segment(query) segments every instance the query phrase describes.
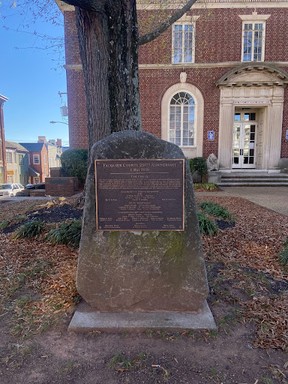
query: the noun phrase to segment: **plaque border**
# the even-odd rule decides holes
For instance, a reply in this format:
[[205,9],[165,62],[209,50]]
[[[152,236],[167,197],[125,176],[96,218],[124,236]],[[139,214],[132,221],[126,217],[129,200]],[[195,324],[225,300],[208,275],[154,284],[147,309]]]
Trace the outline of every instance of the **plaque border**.
[[[153,231],[170,232],[181,232],[185,231],[185,181],[186,164],[186,160],[182,158],[176,158],[146,159],[141,159],[128,158],[124,159],[94,159],[94,174],[95,196],[95,203],[96,213],[95,217],[96,221],[95,223],[96,231],[106,231],[111,232],[115,231],[120,232],[143,232],[141,231],[149,232]],[[182,162],[182,220],[182,224],[180,229],[151,229],[147,228],[143,229],[139,228],[135,229],[120,229],[122,228],[117,229],[113,228],[114,229],[101,229],[98,227],[99,223],[99,215],[98,208],[99,204],[98,199],[97,173],[97,169],[96,162],[114,162],[123,162],[128,161],[143,162],[148,161],[146,162],[176,161]]]

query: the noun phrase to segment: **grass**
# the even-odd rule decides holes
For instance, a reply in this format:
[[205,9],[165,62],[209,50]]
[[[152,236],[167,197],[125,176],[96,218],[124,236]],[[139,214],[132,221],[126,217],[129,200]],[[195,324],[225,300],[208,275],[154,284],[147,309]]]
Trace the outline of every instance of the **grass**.
[[[75,248],[79,247],[81,235],[82,221],[74,219],[56,226],[56,228],[51,229],[48,233],[44,239],[52,244],[63,244],[70,245]],[[46,227],[45,223],[41,221],[37,220],[32,220],[27,222],[15,230],[13,234],[13,238],[17,239],[30,238],[37,238],[45,231]],[[12,224],[8,221],[4,221],[0,223],[0,230],[5,228]]]
[[46,237],[47,241],[53,244],[63,244],[70,245],[76,248],[79,246],[81,234],[81,230],[82,224],[81,220],[72,220],[72,221],[64,223],[61,224],[54,229],[51,229],[48,233]]
[[193,186],[194,186],[194,190],[199,191],[215,191],[219,190],[219,186],[218,188],[217,184],[211,183],[194,183]]
[[9,226],[10,222],[7,220],[3,220],[5,221],[1,221],[0,224],[0,230],[2,230]]
[[203,213],[202,212],[198,212],[197,214],[199,226],[200,233],[212,236],[218,233],[218,228],[216,224],[208,217]]
[[15,232],[13,236],[15,239],[28,238],[32,238],[37,237],[41,234],[44,229],[45,224],[41,221],[36,220],[32,220],[24,224],[18,228]]
[[201,209],[208,214],[218,218],[220,218],[224,220],[231,221],[233,220],[233,218],[231,214],[227,209],[216,203],[209,201],[208,203],[207,201],[201,203],[200,206]]
[[[204,201],[199,205],[200,211],[197,213],[200,233],[205,235],[212,236],[217,234],[219,228],[224,229],[222,228],[233,226],[235,222],[231,213],[227,209],[220,205],[216,203],[209,201]],[[220,218],[222,222],[218,221],[215,220]]]
[[140,353],[135,356],[131,357],[127,356],[121,352],[116,354],[109,360],[108,366],[118,372],[123,372],[131,370],[139,369],[146,360],[147,358],[147,354],[143,352]]

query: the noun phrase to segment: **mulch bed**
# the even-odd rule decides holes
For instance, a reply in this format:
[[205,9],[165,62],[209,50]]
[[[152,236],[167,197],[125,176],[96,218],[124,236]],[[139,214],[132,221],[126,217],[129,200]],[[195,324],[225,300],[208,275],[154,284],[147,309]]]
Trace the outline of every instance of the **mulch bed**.
[[[209,303],[216,316],[222,305],[229,306],[237,312],[236,321],[249,321],[256,325],[254,345],[258,347],[288,350],[287,344],[288,270],[279,263],[278,255],[288,235],[288,217],[266,209],[241,198],[231,197],[220,197],[213,193],[207,197],[198,193],[196,197],[197,202],[210,201],[216,202],[229,210],[235,218],[235,225],[220,224],[218,233],[213,236],[202,236],[203,247],[206,261],[210,290]],[[12,223],[21,215],[26,217],[21,222],[35,218],[51,223],[81,217],[82,211],[78,204],[78,199],[57,200],[44,204],[38,201],[28,201],[1,204],[0,222],[7,221],[12,222],[0,234],[0,291],[4,293],[0,301],[0,308],[4,314],[7,310],[11,315],[11,323],[14,334],[25,334],[38,332],[43,326],[51,323],[73,311],[75,304],[79,298],[75,286],[77,251],[63,245],[53,245],[36,239],[30,240],[16,240],[11,238],[11,231],[20,223]]]

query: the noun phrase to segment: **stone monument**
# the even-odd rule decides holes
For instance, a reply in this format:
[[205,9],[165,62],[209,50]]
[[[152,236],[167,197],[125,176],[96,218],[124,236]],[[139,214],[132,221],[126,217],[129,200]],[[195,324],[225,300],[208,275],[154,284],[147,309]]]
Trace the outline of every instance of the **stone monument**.
[[69,326],[70,330],[155,328],[215,328],[215,322],[206,302],[208,287],[198,227],[191,175],[182,151],[178,146],[159,139],[148,133],[133,131],[124,131],[115,133],[95,144],[91,149],[90,162],[87,179],[84,212],[77,273],[77,287],[78,291],[87,304],[80,306],[75,313]]

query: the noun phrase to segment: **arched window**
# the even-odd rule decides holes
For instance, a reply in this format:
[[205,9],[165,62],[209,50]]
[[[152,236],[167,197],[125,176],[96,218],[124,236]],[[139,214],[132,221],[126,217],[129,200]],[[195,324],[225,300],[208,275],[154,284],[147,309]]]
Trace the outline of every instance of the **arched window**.
[[185,76],[180,76],[180,83],[177,83],[168,88],[163,95],[161,102],[161,137],[162,139],[179,145],[184,154],[188,158],[199,157],[203,156],[203,139],[204,99],[202,93],[197,87],[190,83],[187,83]]
[[177,92],[172,98],[170,102],[169,110],[169,130],[168,141],[182,147],[189,146],[195,146],[195,102],[193,97],[189,93],[185,92]]

